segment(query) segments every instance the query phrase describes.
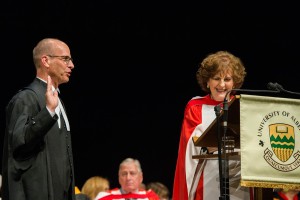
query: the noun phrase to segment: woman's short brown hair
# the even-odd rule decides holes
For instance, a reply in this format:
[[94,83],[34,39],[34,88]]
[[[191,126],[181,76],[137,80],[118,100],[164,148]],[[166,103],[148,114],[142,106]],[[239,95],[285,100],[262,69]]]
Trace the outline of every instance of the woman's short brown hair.
[[234,84],[234,88],[238,88],[237,89],[241,87],[244,81],[246,74],[245,68],[241,60],[237,57],[230,53],[226,51],[218,51],[218,52],[211,54],[210,54],[201,62],[197,71],[196,74],[197,81],[204,92],[210,93],[210,89],[207,86],[209,79],[216,75],[218,73],[224,73],[231,72]]

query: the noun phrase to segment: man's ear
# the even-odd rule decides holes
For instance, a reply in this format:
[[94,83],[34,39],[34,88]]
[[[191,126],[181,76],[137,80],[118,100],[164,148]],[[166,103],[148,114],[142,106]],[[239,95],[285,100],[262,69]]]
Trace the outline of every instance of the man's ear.
[[49,67],[49,63],[50,61],[48,56],[45,55],[41,57],[41,59],[42,65],[46,66],[48,68]]

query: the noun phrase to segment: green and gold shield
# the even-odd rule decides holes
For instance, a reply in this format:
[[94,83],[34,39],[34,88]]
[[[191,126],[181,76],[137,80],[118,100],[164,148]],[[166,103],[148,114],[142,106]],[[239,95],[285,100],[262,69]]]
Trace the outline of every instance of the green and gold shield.
[[294,150],[295,144],[295,139],[294,128],[293,126],[286,124],[279,123],[275,124],[270,124],[269,127],[269,131],[270,141],[271,147],[274,153],[280,161],[285,162],[290,158]]

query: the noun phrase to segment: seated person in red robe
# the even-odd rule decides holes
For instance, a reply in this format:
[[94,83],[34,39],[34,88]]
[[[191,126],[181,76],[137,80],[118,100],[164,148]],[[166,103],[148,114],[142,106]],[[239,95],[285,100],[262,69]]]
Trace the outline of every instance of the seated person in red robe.
[[95,200],[103,200],[122,199],[129,200],[127,199],[144,200],[159,200],[159,198],[157,194],[151,190],[147,190],[141,189],[141,187],[140,186],[143,180],[143,174],[140,163],[137,159],[128,158],[121,162],[121,163],[119,167],[119,171],[118,173],[120,188],[116,188],[108,191],[101,192],[96,196]]

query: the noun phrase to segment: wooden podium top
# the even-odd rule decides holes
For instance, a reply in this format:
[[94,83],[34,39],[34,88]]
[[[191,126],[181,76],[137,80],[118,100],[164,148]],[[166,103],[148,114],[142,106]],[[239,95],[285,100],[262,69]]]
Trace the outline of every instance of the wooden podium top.
[[[235,140],[235,147],[238,148],[240,147],[240,104],[239,100],[240,96],[239,95],[235,95],[233,99],[229,102],[228,103],[228,116],[227,125],[226,136],[234,136]],[[193,137],[193,141],[195,146],[210,147],[218,147],[218,134],[217,130],[218,126],[217,122],[217,118],[216,118],[205,131],[200,137],[195,136]],[[225,112],[221,111],[219,118],[220,123],[222,123],[222,117],[224,113]],[[222,125],[220,128],[221,134],[222,135],[224,134],[224,130]]]

